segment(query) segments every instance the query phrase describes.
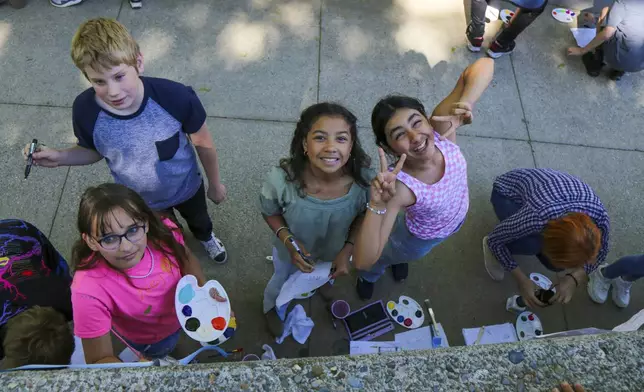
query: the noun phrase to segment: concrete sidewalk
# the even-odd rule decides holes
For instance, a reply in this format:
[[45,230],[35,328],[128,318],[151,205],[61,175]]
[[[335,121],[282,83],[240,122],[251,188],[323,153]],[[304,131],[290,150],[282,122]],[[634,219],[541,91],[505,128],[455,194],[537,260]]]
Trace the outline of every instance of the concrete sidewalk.
[[[145,57],[145,74],[173,79],[192,86],[201,98],[210,117],[207,121],[219,149],[223,180],[228,187],[229,200],[221,206],[209,205],[216,232],[229,250],[229,264],[219,267],[208,263],[203,252],[195,245],[208,277],[219,279],[229,292],[240,326],[238,336],[227,345],[259,354],[261,345],[270,341],[261,312],[262,292],[273,270],[264,257],[270,253],[270,234],[256,206],[258,191],[265,173],[286,154],[299,111],[316,101],[333,100],[345,104],[359,116],[362,141],[374,158],[376,150],[368,119],[372,107],[381,96],[394,92],[420,97],[430,111],[452,88],[460,72],[477,57],[465,48],[466,3],[449,0],[298,0],[232,0],[179,2],[168,0],[144,0],[144,8],[135,12],[122,0],[89,0],[68,9],[55,9],[45,0],[33,0],[21,11],[0,4],[0,187],[3,191],[0,218],[14,217],[29,220],[49,235],[57,248],[68,258],[77,235],[75,225],[77,204],[84,187],[112,180],[103,162],[87,167],[48,169],[36,168],[24,182],[21,148],[34,137],[54,148],[74,143],[71,123],[71,105],[76,95],[89,86],[70,60],[69,49],[73,32],[82,21],[95,16],[117,17],[138,39]],[[438,319],[444,324],[451,345],[463,345],[461,328],[513,321],[513,316],[504,310],[505,299],[517,290],[509,278],[499,284],[490,280],[482,264],[481,239],[497,223],[489,201],[493,178],[516,167],[552,167],[580,176],[597,191],[611,216],[611,251],[607,261],[644,251],[644,209],[638,201],[643,192],[644,138],[640,137],[644,102],[644,80],[641,75],[627,75],[619,83],[587,76],[579,58],[567,58],[564,50],[574,42],[568,26],[555,21],[546,11],[518,40],[515,53],[496,61],[496,77],[476,108],[474,124],[461,129],[457,141],[468,159],[471,203],[468,219],[460,232],[410,267],[410,278],[403,284],[397,284],[387,275],[377,284],[375,298],[396,299],[403,293],[419,300],[431,298]],[[621,311],[609,301],[601,306],[593,304],[582,287],[568,306],[554,306],[539,312],[547,332],[591,326],[610,329],[644,307],[644,284],[635,284],[630,308]],[[289,341],[275,347],[278,357],[317,356],[346,353],[348,346],[341,326],[334,330],[320,297],[301,302],[317,324],[306,346]],[[355,276],[338,280],[337,289],[355,309],[362,304],[355,293]],[[525,269],[547,273],[532,258],[524,258]],[[492,37],[500,22],[489,24],[486,36]],[[578,9],[589,6],[588,2],[567,2]]]

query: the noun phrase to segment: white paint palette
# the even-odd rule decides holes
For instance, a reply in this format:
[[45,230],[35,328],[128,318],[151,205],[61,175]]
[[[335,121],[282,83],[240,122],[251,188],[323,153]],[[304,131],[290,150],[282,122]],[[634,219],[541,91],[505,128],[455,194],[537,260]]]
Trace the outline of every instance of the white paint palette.
[[542,274],[538,273],[531,273],[530,275],[530,279],[538,286],[543,289],[546,290],[550,289],[552,285],[552,281],[549,278]]
[[499,18],[506,24],[508,24],[515,13],[512,11],[508,9],[502,9],[499,14]]
[[424,313],[421,306],[412,298],[405,296],[399,296],[399,302],[389,301],[386,306],[387,311],[392,319],[399,324],[409,329],[414,329],[423,325],[424,321]]
[[226,330],[230,322],[231,316],[230,301],[222,302],[216,301],[213,297],[215,289],[221,297],[228,298],[226,291],[218,281],[214,280],[210,280],[203,287],[198,286],[197,279],[192,275],[186,275],[178,282],[175,293],[175,308],[178,319],[183,329],[189,337],[200,342],[210,342],[219,338]]
[[552,14],[553,18],[558,21],[564,23],[571,23],[574,19],[576,17],[576,13],[573,11],[569,9],[561,8],[557,8],[553,9]]
[[535,337],[543,335],[543,329],[542,324],[540,320],[537,315],[529,311],[521,313],[518,317],[516,323],[516,330],[517,336],[520,341],[533,339]]

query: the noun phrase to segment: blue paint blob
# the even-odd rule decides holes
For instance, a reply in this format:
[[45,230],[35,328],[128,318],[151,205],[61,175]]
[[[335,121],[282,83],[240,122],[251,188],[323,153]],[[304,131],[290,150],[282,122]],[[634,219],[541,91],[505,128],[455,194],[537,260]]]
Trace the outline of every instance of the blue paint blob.
[[192,310],[190,306],[186,305],[182,308],[182,314],[187,317],[190,317],[192,314]]
[[404,317],[399,315],[397,318],[397,321],[400,323],[404,321]]
[[195,296],[195,292],[193,288],[189,283],[188,285],[186,285],[180,290],[178,298],[179,300],[182,304],[186,304],[190,302],[194,297]]
[[235,329],[228,327],[230,328],[227,328],[223,335],[225,336],[223,337],[229,338],[233,336],[235,332]]

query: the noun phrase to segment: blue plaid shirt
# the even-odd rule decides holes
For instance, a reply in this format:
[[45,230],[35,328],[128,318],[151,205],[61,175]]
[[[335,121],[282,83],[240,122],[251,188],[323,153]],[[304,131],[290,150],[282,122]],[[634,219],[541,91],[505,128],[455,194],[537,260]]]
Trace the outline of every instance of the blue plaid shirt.
[[511,216],[499,223],[488,237],[488,246],[507,272],[516,269],[517,265],[506,245],[516,240],[532,234],[542,232],[548,221],[559,218],[571,212],[578,212],[586,214],[593,220],[601,232],[601,248],[597,257],[597,263],[584,265],[585,271],[589,273],[596,269],[598,265],[604,262],[608,252],[609,245],[609,219],[605,209],[599,198],[588,185],[572,175],[550,169],[516,169],[500,176],[495,180],[493,188],[502,195],[521,205],[521,209]]

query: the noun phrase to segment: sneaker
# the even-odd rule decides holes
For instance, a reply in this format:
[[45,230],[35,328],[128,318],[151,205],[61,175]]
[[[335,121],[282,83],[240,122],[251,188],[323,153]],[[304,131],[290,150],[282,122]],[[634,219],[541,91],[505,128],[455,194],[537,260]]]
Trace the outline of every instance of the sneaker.
[[480,52],[484,40],[483,36],[476,37],[471,34],[471,30],[468,26],[468,28],[466,31],[467,43],[468,49],[472,52]]
[[374,289],[374,283],[370,282],[367,281],[361,278],[358,278],[356,287],[358,295],[362,300],[368,300],[372,298]]
[[601,304],[605,303],[607,298],[611,283],[611,280],[604,277],[601,271],[603,268],[598,268],[589,275],[589,281],[587,285],[587,290],[590,297],[594,302]]
[[50,4],[56,7],[62,8],[71,6],[76,5],[82,2],[84,0],[50,0]]
[[515,48],[515,42],[513,41],[505,47],[503,47],[495,40],[490,46],[487,51],[487,55],[492,58],[496,59],[504,55],[512,52]]
[[613,289],[612,293],[612,297],[613,301],[618,307],[623,308],[627,307],[630,301],[630,292],[633,282],[623,280],[621,277],[616,278],[610,283]]
[[395,281],[400,282],[402,282],[407,278],[408,274],[408,263],[402,263],[400,264],[395,264],[391,266],[392,271],[393,275]]
[[142,8],[142,1],[140,0],[130,0],[129,2],[131,6],[132,9],[138,9]]
[[513,296],[508,298],[506,302],[506,310],[512,312],[521,313],[527,310],[524,302],[521,296],[517,295]]
[[590,52],[582,55],[582,63],[583,63],[588,75],[592,77],[596,77],[599,76],[603,67],[603,62],[601,59],[599,54],[595,51],[596,52]]
[[488,246],[488,238],[486,235],[483,239],[483,255],[485,268],[488,273],[493,280],[497,281],[501,281],[504,277],[505,272],[502,266],[491,251]]
[[213,233],[211,237],[208,241],[201,241],[202,244],[209,256],[215,263],[219,264],[223,264],[227,262],[227,253],[225,248],[223,244]]

